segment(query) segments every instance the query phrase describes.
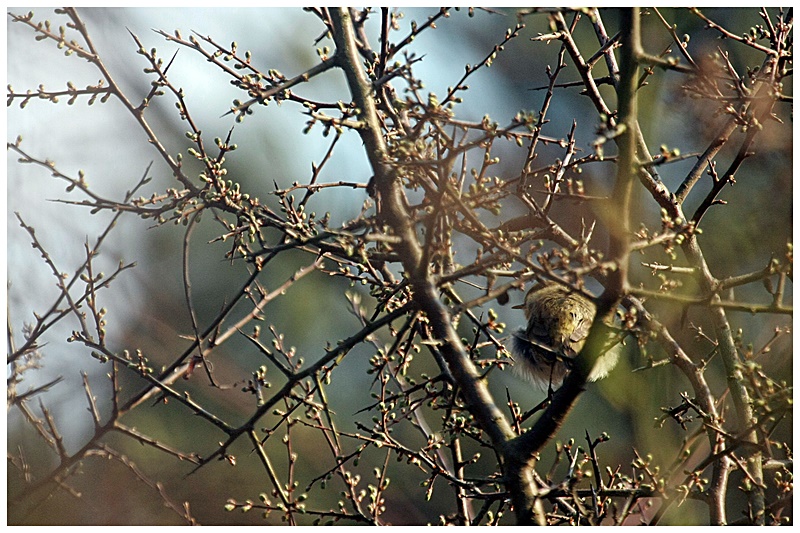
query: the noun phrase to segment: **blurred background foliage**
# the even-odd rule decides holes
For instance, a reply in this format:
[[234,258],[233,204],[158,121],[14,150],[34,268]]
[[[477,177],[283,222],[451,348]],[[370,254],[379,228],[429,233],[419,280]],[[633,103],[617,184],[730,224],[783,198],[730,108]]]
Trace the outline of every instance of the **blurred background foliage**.
[[[176,49],[150,30],[197,32],[251,51],[257,65],[295,75],[317,63],[314,41],[324,30],[315,17],[298,9],[130,9],[87,8],[81,12],[109,69],[131,96],[147,93],[150,79],[127,29],[168,59]],[[125,217],[99,259],[109,269],[122,260],[138,263],[105,293],[111,346],[136,347],[165,365],[188,345],[192,327],[184,304],[181,257],[183,229]],[[63,172],[84,171],[93,190],[117,198],[154,162],[152,192],[173,186],[170,172],[146,143],[142,133],[116,101],[88,106],[80,99],[72,106],[33,100],[25,109],[8,108],[7,140],[22,134],[26,151],[56,161]],[[703,220],[700,241],[715,276],[722,277],[762,269],[771,256],[781,256],[792,237],[792,133],[789,104],[776,108],[785,124],[767,123],[737,181],[722,194],[729,206],[711,209]],[[643,353],[632,345],[620,365],[607,379],[590,386],[558,435],[560,442],[608,433],[612,439],[597,449],[604,463],[628,469],[635,450],[653,455],[655,464],[668,465],[686,432],[670,421],[659,426],[660,407],[677,405],[688,383],[669,365],[632,373],[663,353]],[[72,197],[41,168],[17,164],[15,154],[8,152],[8,236],[9,324],[17,333],[57,295],[53,279],[14,216],[15,211],[34,227],[56,262],[66,272],[83,260],[83,241],[91,241],[110,215],[52,201]],[[58,489],[34,505],[9,505],[8,522],[15,524],[173,524],[182,520],[161,504],[154,491],[118,462],[90,458],[69,482],[82,497]],[[277,516],[265,520],[257,513],[225,512],[225,501],[253,499],[270,488],[262,467],[244,439],[233,448],[237,466],[218,461],[186,477],[193,466],[114,434],[109,441],[150,478],[159,480],[173,502],[190,501],[192,514],[203,524],[279,524]],[[229,176],[265,202],[273,201],[270,191],[309,179],[312,163],[321,161],[329,144],[317,128],[303,135],[305,119],[296,105],[262,105],[232,133],[239,150],[228,158]],[[546,16],[526,17],[523,35],[510,43],[489,68],[473,76],[456,116],[477,122],[486,114],[503,125],[522,109],[539,111],[544,94],[545,68],[556,61],[557,44],[531,43],[529,38],[548,31]],[[343,292],[361,290],[316,271],[268,306],[266,319],[307,361],[320,357],[326,344],[344,338],[359,327]],[[470,17],[462,9],[422,34],[410,47],[422,60],[414,69],[429,91],[441,95],[462,76],[464,65],[478,63],[517,21],[515,9],[496,9]],[[79,449],[93,431],[79,372],[87,372],[103,415],[109,414],[107,368],[88,356],[85,349],[64,343],[71,326],[63,323],[50,332],[43,368],[27,375],[31,387],[62,375],[65,379],[42,398],[59,423],[69,453]],[[681,95],[682,76],[657,70],[640,94],[640,123],[652,153],[662,144],[685,153],[700,151],[716,136],[719,122],[707,104]],[[18,90],[95,83],[98,75],[82,60],[64,57],[50,42],[36,42],[28,28],[8,22],[8,80]],[[225,137],[234,120],[225,114],[239,91],[199,55],[180,49],[169,74],[185,90],[188,105],[207,138]],[[195,232],[191,253],[191,274],[199,324],[207,323],[248,276],[243,266],[223,260],[228,243],[204,244],[217,236],[218,226],[207,220]],[[173,402],[136,409],[123,422],[180,450],[210,453],[225,436]],[[424,502],[421,473],[391,460],[389,474],[393,483],[385,519],[395,523],[433,523],[452,506],[448,490],[434,491],[430,502]],[[373,377],[366,372],[374,347],[364,343],[349,354],[336,372],[341,383],[328,389],[343,430],[355,430],[357,420],[369,425],[370,413],[357,412],[369,403]],[[564,137],[575,119],[579,155],[590,152],[599,118],[588,100],[577,87],[557,90],[544,134]],[[212,389],[198,373],[186,386],[207,409],[236,423],[251,413],[256,400],[235,386],[223,391]],[[239,383],[266,362],[245,339],[231,339],[214,354],[214,370],[222,383]],[[357,135],[344,134],[320,179],[367,182],[371,174]],[[16,410],[8,412],[8,451],[24,449],[34,477],[44,476],[57,462]],[[319,434],[297,427],[293,452],[299,455],[296,478],[305,484],[333,462]],[[698,356],[711,348],[686,325],[711,329],[702,311],[662,304],[656,314]],[[696,57],[714,53],[721,40],[685,9],[664,9],[665,18],[691,37],[690,48]],[[314,195],[307,210],[331,213],[334,224],[356,216],[367,197],[363,189]],[[771,337],[775,326],[791,326],[789,317],[730,312],[731,327],[743,330],[743,343],[759,347]],[[185,151],[189,143],[171,101],[160,99],[149,115],[170,154]],[[488,380],[494,396],[503,405],[507,390],[523,406],[537,404],[544,396],[508,372],[493,372]],[[350,101],[344,79],[336,69],[296,89],[307,98]],[[703,13],[739,35],[760,21],[755,9],[707,8]],[[791,338],[784,335],[761,361],[769,374],[792,382]],[[583,169],[587,195],[606,190],[613,184],[614,165],[594,164]],[[650,53],[658,53],[672,41],[655,16],[643,17],[644,47]],[[308,260],[298,254],[273,265],[264,281],[268,289],[276,288]],[[493,151],[502,160],[493,172],[500,177],[517,174],[525,154],[510,143]],[[668,524],[703,523],[705,508],[688,502],[670,513]],[[673,191],[694,162],[690,159],[661,169],[665,184]],[[576,228],[593,213],[562,208],[553,216],[568,228]],[[491,303],[509,332],[523,324],[522,312]],[[385,459],[382,451],[369,449],[357,469],[365,479]],[[731,61],[741,71],[754,62],[750,49],[730,45]],[[287,450],[277,438],[267,447],[278,471],[285,467]],[[588,24],[574,34],[581,49],[596,50],[596,38]],[[424,21],[435,8],[407,8],[402,24],[404,35],[411,20]],[[659,213],[641,190],[641,220],[657,225]],[[723,370],[714,360],[708,379],[717,392],[725,389]],[[548,162],[562,153],[557,146],[544,146],[539,161]],[[9,468],[8,491],[11,496],[22,486],[18,474]],[[316,493],[334,507],[340,496],[334,487]],[[691,214],[708,186],[701,184],[686,205]],[[634,282],[653,283],[648,269],[633,269]],[[610,36],[617,32],[614,10],[603,11]],[[138,390],[137,377],[123,379],[123,393]],[[750,302],[762,295],[743,288],[735,296]],[[455,259],[468,262],[473,254],[464,242]],[[421,354],[417,372],[438,370]],[[579,80],[570,62],[560,81]],[[791,443],[790,423],[776,439]],[[554,442],[543,456],[543,465],[554,456]],[[511,293],[511,304],[521,303],[523,293]],[[278,419],[267,416],[260,425],[269,428]],[[463,336],[471,337],[469,324],[463,321]],[[650,251],[647,261],[665,260]],[[378,342],[392,342],[383,331]],[[426,411],[429,421],[441,415]]]

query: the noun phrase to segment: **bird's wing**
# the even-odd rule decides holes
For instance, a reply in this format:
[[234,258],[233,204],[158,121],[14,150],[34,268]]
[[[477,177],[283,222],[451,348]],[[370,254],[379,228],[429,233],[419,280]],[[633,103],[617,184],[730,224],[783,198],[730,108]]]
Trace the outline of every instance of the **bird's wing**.
[[585,340],[588,336],[592,321],[583,319],[580,319],[570,336],[570,341],[573,343],[577,343]]

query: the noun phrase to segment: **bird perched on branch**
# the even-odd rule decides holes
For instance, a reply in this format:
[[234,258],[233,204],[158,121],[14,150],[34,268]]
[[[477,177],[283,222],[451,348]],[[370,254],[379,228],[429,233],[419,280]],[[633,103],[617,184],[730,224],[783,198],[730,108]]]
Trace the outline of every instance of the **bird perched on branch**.
[[[526,294],[524,304],[514,307],[523,309],[528,323],[526,328],[520,328],[512,337],[510,350],[515,360],[515,369],[524,377],[545,390],[552,390],[560,386],[572,366],[572,360],[580,353],[587,338],[596,314],[596,305],[580,293],[557,283],[547,281],[538,283]],[[588,379],[592,381],[605,377],[616,364],[619,357],[619,348],[609,343],[598,359]]]

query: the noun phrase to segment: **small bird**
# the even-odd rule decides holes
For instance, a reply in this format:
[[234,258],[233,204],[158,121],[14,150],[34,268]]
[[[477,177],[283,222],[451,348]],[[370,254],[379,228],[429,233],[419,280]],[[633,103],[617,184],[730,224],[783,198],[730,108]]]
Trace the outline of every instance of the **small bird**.
[[[510,351],[514,357],[517,372],[544,390],[551,391],[560,386],[572,366],[572,361],[580,352],[587,338],[596,313],[596,306],[592,301],[581,294],[557,283],[547,281],[537,283],[526,294],[524,304],[513,308],[523,308],[528,323],[527,328],[521,328],[513,334]],[[605,377],[616,364],[619,357],[619,349],[614,345],[600,356],[588,378],[590,382]]]

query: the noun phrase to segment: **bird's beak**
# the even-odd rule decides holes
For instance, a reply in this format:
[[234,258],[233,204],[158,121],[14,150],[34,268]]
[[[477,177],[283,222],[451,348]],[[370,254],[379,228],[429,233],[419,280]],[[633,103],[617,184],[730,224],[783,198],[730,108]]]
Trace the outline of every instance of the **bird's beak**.
[[523,304],[519,304],[521,305],[512,306],[512,309],[524,309],[525,307],[525,305]]

